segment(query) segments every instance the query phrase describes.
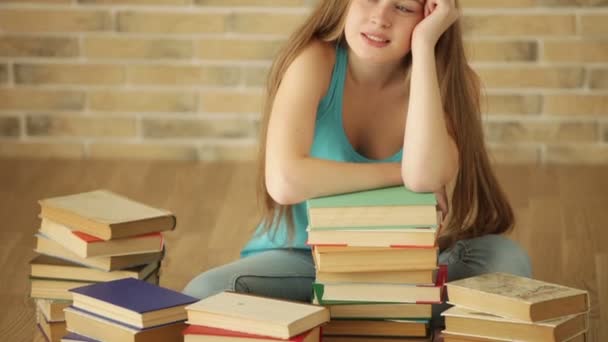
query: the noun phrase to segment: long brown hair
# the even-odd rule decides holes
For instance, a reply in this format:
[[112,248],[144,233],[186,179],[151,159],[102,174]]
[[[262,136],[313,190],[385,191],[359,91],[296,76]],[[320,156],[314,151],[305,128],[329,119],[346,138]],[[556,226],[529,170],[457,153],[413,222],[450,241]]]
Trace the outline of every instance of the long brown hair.
[[[440,246],[446,247],[460,239],[505,232],[513,228],[514,218],[512,209],[491,168],[485,145],[482,128],[480,108],[480,82],[478,76],[467,64],[459,19],[443,34],[435,46],[436,62],[445,117],[448,129],[456,144],[459,152],[459,168],[450,202],[451,206],[448,220],[441,231]],[[287,219],[288,235],[290,239],[294,234],[294,226],[292,205],[279,205],[268,193],[265,180],[265,166],[267,131],[272,105],[283,75],[296,56],[314,39],[340,44],[344,37],[344,25],[347,11],[351,0],[321,0],[306,21],[293,33],[276,58],[269,73],[262,117],[258,158],[258,178],[257,187],[258,203],[262,211],[263,232],[277,230],[279,219]],[[411,54],[407,54],[405,61],[411,68]],[[409,71],[406,85],[409,87]]]

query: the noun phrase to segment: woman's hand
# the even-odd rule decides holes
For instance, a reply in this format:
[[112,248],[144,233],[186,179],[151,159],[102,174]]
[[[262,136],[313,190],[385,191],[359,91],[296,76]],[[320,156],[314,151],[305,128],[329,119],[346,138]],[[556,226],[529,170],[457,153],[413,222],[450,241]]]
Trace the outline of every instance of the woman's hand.
[[455,0],[426,0],[424,7],[424,19],[418,23],[414,29],[412,36],[412,50],[426,46],[426,47],[434,48],[437,42],[443,33],[460,17],[460,13],[456,7]]

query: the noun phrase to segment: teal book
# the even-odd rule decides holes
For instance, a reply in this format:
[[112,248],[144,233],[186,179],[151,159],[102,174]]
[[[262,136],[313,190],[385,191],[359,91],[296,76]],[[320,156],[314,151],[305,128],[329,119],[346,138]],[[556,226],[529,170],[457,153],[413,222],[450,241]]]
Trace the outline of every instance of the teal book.
[[367,230],[371,228],[392,229],[415,228],[427,227],[436,228],[439,222],[439,218],[437,210],[437,200],[434,193],[416,193],[403,186],[395,186],[314,198],[307,201],[309,225],[310,230],[329,229],[363,229]]

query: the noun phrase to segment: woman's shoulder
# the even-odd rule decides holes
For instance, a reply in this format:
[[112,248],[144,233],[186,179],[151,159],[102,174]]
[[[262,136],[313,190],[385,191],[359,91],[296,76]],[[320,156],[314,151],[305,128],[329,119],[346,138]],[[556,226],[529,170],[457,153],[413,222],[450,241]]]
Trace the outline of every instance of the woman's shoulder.
[[331,77],[336,59],[336,47],[335,43],[327,42],[317,39],[313,39],[299,52],[292,63],[291,68],[300,69],[298,73],[302,72],[306,73],[310,76],[315,76],[321,83],[321,85],[328,86],[331,81]]

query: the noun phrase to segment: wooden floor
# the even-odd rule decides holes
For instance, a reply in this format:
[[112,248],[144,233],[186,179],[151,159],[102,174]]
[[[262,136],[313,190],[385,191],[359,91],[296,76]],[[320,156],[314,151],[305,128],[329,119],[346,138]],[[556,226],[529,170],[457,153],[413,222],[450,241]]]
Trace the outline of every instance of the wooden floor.
[[[107,188],[148,204],[173,211],[178,219],[177,230],[167,234],[167,255],[162,266],[160,285],[179,290],[197,273],[237,258],[240,247],[247,241],[256,222],[256,204],[253,191],[255,172],[252,164],[219,163],[210,164],[175,162],[36,161],[14,160],[0,160],[0,268],[0,341],[43,341],[35,330],[33,302],[29,299],[28,262],[33,256],[34,234],[39,224],[37,199],[102,188]],[[535,278],[586,289],[590,292],[592,301],[589,341],[600,342],[608,341],[608,166],[555,166],[549,167],[527,166],[497,166],[496,171],[515,209],[518,221],[517,228],[511,236],[528,250],[533,262]]]

